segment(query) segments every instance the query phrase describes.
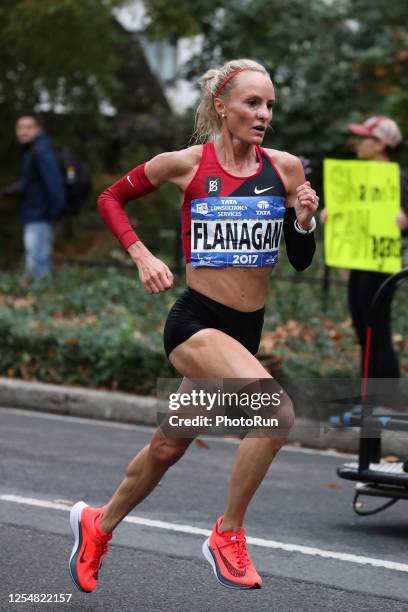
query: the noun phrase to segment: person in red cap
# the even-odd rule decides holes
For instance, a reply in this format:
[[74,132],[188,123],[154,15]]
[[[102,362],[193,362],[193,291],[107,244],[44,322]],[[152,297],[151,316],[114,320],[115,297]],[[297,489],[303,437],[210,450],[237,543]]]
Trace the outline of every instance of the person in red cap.
[[[361,159],[367,159],[366,155],[369,155],[369,159],[375,158],[380,160],[384,160],[383,150],[385,146],[393,149],[401,143],[402,139],[402,134],[396,122],[391,119],[384,116],[374,116],[369,118],[363,124],[349,124],[348,127],[351,133],[359,137],[364,141],[373,143],[377,146],[369,149],[368,153],[362,153],[357,150],[357,156]],[[389,161],[387,153],[386,154],[386,161]]]
[[[355,138],[355,151],[358,159],[368,161],[391,162],[395,150],[402,141],[402,135],[396,121],[384,116],[372,116],[361,124],[349,124],[348,128]],[[363,376],[364,360],[364,351],[370,306],[378,289],[390,275],[379,272],[356,270],[351,270],[348,285],[348,300],[353,324],[361,349],[361,372]],[[400,374],[398,358],[392,343],[391,326],[391,300],[385,305],[381,315],[381,323],[378,327],[378,341],[381,349],[376,360],[374,378],[399,378]],[[401,206],[395,222],[402,231],[408,230],[408,173],[401,169],[400,173],[401,193]],[[320,216],[321,223],[325,223],[327,219],[327,212],[324,208]]]

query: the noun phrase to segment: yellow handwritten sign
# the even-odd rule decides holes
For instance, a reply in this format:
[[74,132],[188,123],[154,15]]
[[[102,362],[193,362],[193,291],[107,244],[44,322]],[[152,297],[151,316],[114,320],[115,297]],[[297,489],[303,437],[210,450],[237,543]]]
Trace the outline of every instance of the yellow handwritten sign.
[[402,268],[401,239],[400,230],[395,222],[400,206],[400,176],[398,164],[394,163],[369,161],[324,159],[324,194],[328,217],[325,227],[324,237],[325,263],[330,266],[361,270],[391,273],[398,272]]

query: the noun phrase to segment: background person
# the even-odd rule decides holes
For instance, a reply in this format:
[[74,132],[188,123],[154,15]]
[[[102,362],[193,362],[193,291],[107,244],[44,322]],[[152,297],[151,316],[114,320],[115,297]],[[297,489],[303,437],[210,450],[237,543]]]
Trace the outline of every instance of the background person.
[[[189,379],[254,379],[257,385],[272,378],[256,358],[264,319],[264,306],[272,270],[277,262],[279,243],[272,238],[284,233],[289,260],[298,271],[311,264],[315,249],[313,231],[316,226],[313,215],[318,206],[318,197],[305,178],[300,160],[289,153],[260,147],[273,114],[275,95],[270,77],[263,66],[249,60],[234,60],[202,76],[202,96],[197,115],[197,134],[207,142],[180,151],[163,153],[134,169],[100,195],[98,205],[103,218],[136,264],[140,279],[149,294],[158,294],[173,286],[173,276],[169,268],[143,245],[130,225],[124,209],[125,203],[170,182],[179,188],[182,201],[182,233],[188,288],[171,309],[164,330],[165,349],[170,361],[183,377],[182,388],[189,385]],[[100,563],[107,551],[111,533],[121,520],[153,490],[169,467],[181,458],[194,438],[169,437],[159,427],[149,444],[138,453],[129,465],[125,478],[108,504],[102,508],[93,508],[80,501],[71,509],[71,526],[76,537],[69,564],[71,576],[78,588],[90,593],[96,587]],[[279,421],[279,433],[273,436],[246,437],[240,443],[231,477],[225,513],[217,519],[210,538],[203,544],[203,553],[212,566],[217,579],[226,587],[238,589],[260,588],[262,581],[246,550],[243,522],[247,508],[275,456],[285,441],[294,418],[291,400],[284,394],[275,416]],[[226,238],[227,224],[233,237]],[[195,242],[203,242],[206,246],[198,249]]]
[[27,276],[35,278],[40,278],[50,274],[52,270],[52,256],[54,236],[54,230],[53,221],[61,217],[66,208],[66,193],[63,175],[56,153],[50,139],[43,129],[40,120],[34,113],[24,113],[17,118],[15,129],[16,137],[21,149],[21,180],[4,191],[6,195],[21,195],[21,210],[23,229],[23,241],[25,253],[25,268]]
[[[357,158],[361,160],[384,162],[390,162],[395,151],[402,140],[402,134],[396,122],[386,116],[373,116],[361,124],[349,124],[348,128],[355,138],[355,150]],[[377,291],[390,274],[380,272],[359,270],[351,270],[348,282],[348,302],[353,324],[361,350],[361,357],[360,370],[363,376],[366,336],[366,331],[369,320],[370,306]],[[398,357],[392,343],[391,316],[391,300],[384,304],[376,330],[376,336],[380,349],[377,354],[373,378],[399,378],[400,374]],[[396,224],[403,231],[408,229],[408,174],[402,169],[400,173],[401,193],[401,207],[396,219]],[[322,223],[326,222],[328,214],[325,208],[320,215]]]

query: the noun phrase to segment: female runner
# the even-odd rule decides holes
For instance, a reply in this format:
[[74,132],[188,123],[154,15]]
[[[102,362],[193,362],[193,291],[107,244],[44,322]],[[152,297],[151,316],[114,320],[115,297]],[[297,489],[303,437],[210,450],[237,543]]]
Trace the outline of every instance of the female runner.
[[[275,96],[272,80],[263,66],[251,60],[235,60],[205,73],[201,80],[202,95],[196,118],[196,134],[204,144],[173,152],[166,152],[135,168],[100,195],[98,205],[101,215],[137,266],[140,280],[149,294],[157,294],[173,287],[173,276],[169,268],[145,247],[130,225],[123,205],[130,200],[143,196],[167,182],[175,183],[182,195],[182,235],[186,267],[187,289],[170,310],[164,333],[165,350],[171,363],[185,379],[271,379],[270,375],[256,359],[263,323],[265,301],[271,273],[278,260],[279,241],[283,230],[288,258],[296,270],[303,270],[311,263],[315,248],[313,232],[316,225],[313,215],[318,207],[318,197],[305,178],[301,162],[289,153],[260,147],[271,120]],[[170,466],[182,457],[193,438],[170,437],[159,426],[149,443],[130,462],[124,479],[107,505],[96,509],[80,501],[72,507],[70,521],[76,539],[68,565],[75,586],[88,593],[97,586],[98,573],[114,529],[156,486]],[[261,588],[262,580],[247,553],[243,524],[245,511],[287,436],[245,437],[240,443],[230,481],[224,514],[217,519],[211,535],[203,546],[203,553],[212,566],[217,579],[226,587],[242,589]],[[293,408],[287,395],[278,410],[280,429],[287,432],[293,423]]]

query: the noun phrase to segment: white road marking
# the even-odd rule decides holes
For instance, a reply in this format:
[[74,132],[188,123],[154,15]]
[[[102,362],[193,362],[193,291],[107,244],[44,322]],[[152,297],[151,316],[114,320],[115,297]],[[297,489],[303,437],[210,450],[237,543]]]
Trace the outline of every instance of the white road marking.
[[[78,417],[33,411],[22,409],[0,407],[0,413],[7,413],[16,414],[28,417],[38,418],[77,423],[85,425],[91,425],[103,427],[108,427],[126,430],[153,431],[156,427],[149,425],[141,425],[122,423],[111,421],[107,421],[82,417]],[[351,459],[357,457],[356,454],[336,452],[331,450],[323,450],[301,447],[283,446],[281,451],[287,451],[308,454],[313,454],[325,456]],[[226,443],[231,444],[239,445],[240,440],[233,438],[227,438],[211,436],[199,436],[206,440]]]
[[[274,549],[301,554],[363,565],[368,565],[389,570],[408,573],[408,564],[364,556],[321,549],[313,547],[270,540],[259,538],[248,537],[246,542],[258,547]],[[165,521],[153,520],[142,517],[128,516],[123,521],[145,527],[208,537],[212,531],[188,525],[170,523]],[[0,501],[21,504],[25,505],[69,512],[71,507],[65,504],[38,499],[13,495],[4,494],[0,496]]]

